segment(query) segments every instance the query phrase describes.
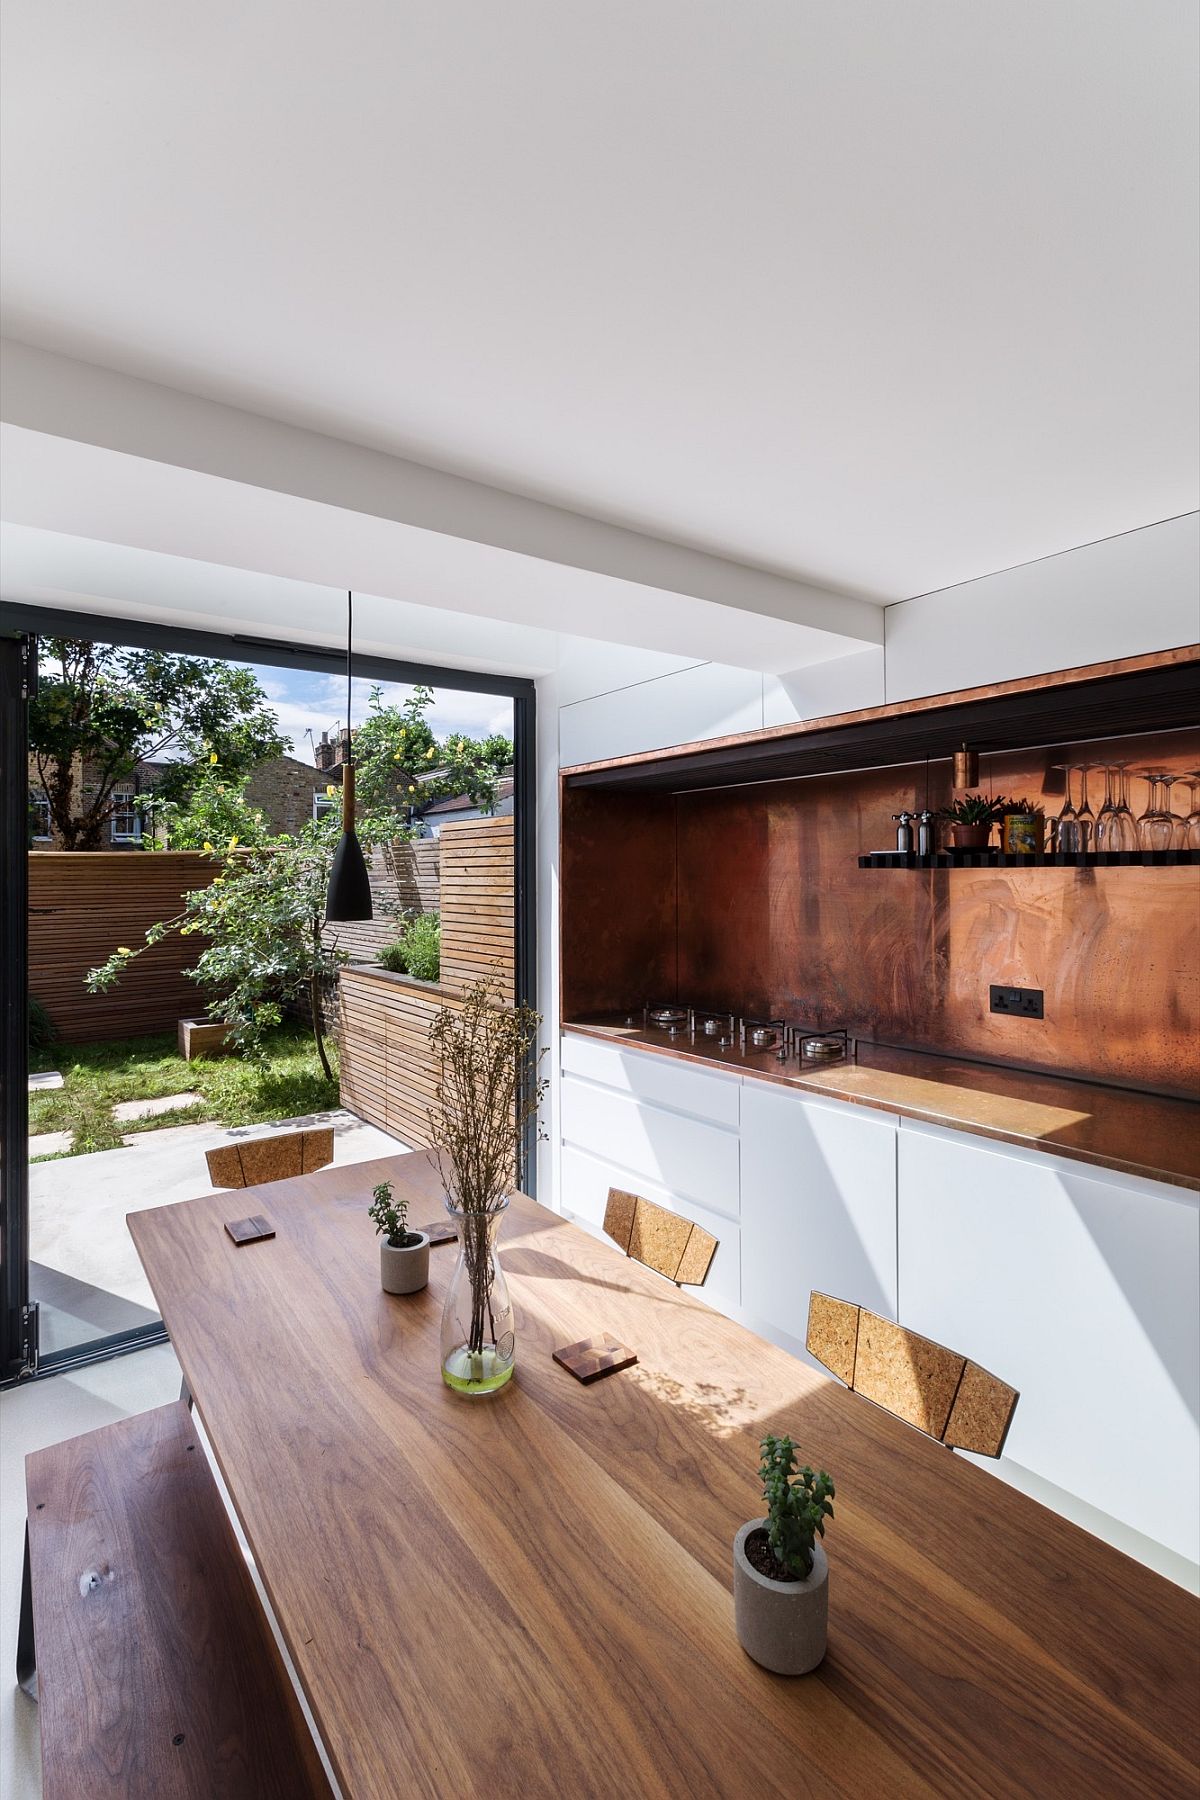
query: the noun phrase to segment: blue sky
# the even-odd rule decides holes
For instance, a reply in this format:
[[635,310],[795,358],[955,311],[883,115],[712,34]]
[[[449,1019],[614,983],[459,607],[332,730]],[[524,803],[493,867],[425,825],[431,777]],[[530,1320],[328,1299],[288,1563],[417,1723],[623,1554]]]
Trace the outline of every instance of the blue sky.
[[[312,741],[305,733],[309,727],[318,741],[323,729],[331,732],[346,719],[346,684],[343,676],[295,670],[253,666],[253,671],[270,700],[279,719],[281,732],[292,739],[294,757],[313,763]],[[439,739],[458,731],[477,738],[495,732],[512,735],[512,703],[504,697],[434,688],[435,700],[426,717]],[[388,703],[401,704],[412,691],[409,685],[355,679],[353,690],[354,721],[359,722],[365,716],[372,687],[381,684]]]

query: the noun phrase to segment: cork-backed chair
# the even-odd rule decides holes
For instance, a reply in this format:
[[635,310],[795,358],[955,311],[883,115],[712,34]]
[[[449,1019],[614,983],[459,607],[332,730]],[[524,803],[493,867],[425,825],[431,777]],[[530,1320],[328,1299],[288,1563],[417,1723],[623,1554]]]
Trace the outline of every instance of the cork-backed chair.
[[1000,1457],[1019,1396],[1016,1390],[962,1355],[851,1302],[812,1291],[805,1344],[810,1354],[847,1386],[945,1445],[993,1457]]
[[333,1127],[317,1127],[246,1140],[219,1147],[205,1152],[210,1180],[216,1188],[240,1188],[255,1186],[309,1173],[329,1165],[333,1160]]
[[680,1285],[703,1286],[720,1241],[692,1221],[639,1196],[610,1187],[604,1217],[604,1232],[633,1259]]

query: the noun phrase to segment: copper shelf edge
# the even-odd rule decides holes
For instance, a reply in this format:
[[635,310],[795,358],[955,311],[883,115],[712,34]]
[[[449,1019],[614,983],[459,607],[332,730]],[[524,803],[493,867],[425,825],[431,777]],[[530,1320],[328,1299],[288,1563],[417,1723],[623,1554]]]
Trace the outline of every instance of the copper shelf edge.
[[1200,641],[1171,649],[926,696],[904,701],[734,734],[566,766],[559,771],[563,779],[578,775],[664,762],[694,754],[697,750],[718,751],[806,736],[992,700],[1064,687],[1089,685],[1124,675],[1200,663]]
[[[872,1109],[1190,1191],[1200,1191],[1200,1102],[1111,1087],[1074,1078],[961,1059],[931,1051],[902,1050],[860,1041],[858,1060],[802,1073],[783,1073],[766,1060],[723,1054],[707,1043],[664,1043],[637,1029],[597,1020],[562,1021],[561,1030],[638,1050]],[[944,1089],[944,1102],[929,1090]]]

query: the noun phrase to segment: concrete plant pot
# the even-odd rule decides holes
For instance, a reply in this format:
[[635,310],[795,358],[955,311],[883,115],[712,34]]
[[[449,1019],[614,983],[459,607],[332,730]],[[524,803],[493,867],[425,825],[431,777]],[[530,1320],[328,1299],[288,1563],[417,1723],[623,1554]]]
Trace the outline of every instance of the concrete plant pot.
[[430,1239],[425,1233],[416,1233],[417,1242],[403,1247],[393,1247],[385,1239],[380,1245],[381,1282],[384,1291],[395,1296],[418,1292],[427,1286],[428,1278]]
[[821,1543],[814,1544],[814,1564],[808,1577],[802,1581],[778,1581],[762,1576],[745,1555],[745,1543],[752,1533],[767,1528],[766,1518],[746,1522],[735,1536],[733,1548],[735,1617],[738,1637],[743,1649],[760,1665],[778,1674],[801,1675],[815,1668],[825,1656],[827,1641],[828,1591],[828,1561]]

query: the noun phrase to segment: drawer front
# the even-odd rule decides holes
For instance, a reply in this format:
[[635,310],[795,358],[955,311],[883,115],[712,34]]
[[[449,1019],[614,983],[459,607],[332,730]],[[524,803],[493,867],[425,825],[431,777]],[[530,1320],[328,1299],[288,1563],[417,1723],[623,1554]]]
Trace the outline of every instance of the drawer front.
[[562,1039],[562,1066],[564,1073],[574,1074],[650,1103],[692,1114],[711,1123],[736,1129],[739,1125],[741,1082],[739,1076],[714,1073],[650,1052],[641,1052],[596,1039],[565,1033]]
[[627,1094],[564,1074],[561,1091],[562,1141],[616,1165],[624,1174],[614,1185],[632,1186],[638,1180],[651,1182],[679,1202],[692,1201],[734,1220],[740,1211],[738,1135],[697,1119],[647,1104]]
[[783,1089],[747,1082],[743,1101],[742,1150],[743,1302],[747,1314],[804,1343],[810,1292],[815,1289],[863,1304],[889,1317],[896,1317],[896,1124],[889,1117],[858,1106],[810,1101]]
[[[639,1190],[645,1198],[693,1220],[718,1240],[718,1246],[703,1289],[684,1289],[723,1307],[737,1308],[740,1303],[740,1231],[735,1223],[693,1202],[683,1201],[644,1180]],[[561,1184],[563,1212],[598,1231],[602,1228],[608,1188],[624,1185],[626,1178],[618,1168],[582,1151],[565,1146],[562,1151]]]
[[1127,1187],[1103,1170],[1096,1179],[1084,1164],[1007,1152],[1007,1147],[947,1131],[905,1127],[900,1133],[899,1242],[901,1321],[968,1355],[1020,1391],[1004,1456],[1194,1562],[1200,1494],[1200,1438],[1197,1428],[1200,1353],[1200,1215],[1196,1194],[1164,1185]]

